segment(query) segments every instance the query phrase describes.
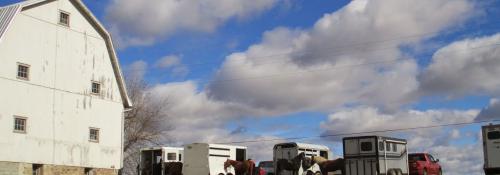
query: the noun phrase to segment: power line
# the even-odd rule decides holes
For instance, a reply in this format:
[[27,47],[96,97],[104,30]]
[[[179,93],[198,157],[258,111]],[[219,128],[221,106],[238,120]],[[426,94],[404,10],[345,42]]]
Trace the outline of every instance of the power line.
[[[370,45],[368,44],[384,43],[392,41],[396,41],[404,39],[409,39],[419,37],[430,36],[435,35],[441,33],[449,33],[449,31],[440,31],[436,32],[425,32],[416,34],[406,35],[401,36],[387,39],[367,41],[365,42],[358,42],[353,44],[339,45],[327,47],[320,48],[312,50],[293,51],[274,54],[259,56],[250,57],[246,57],[246,59],[251,59],[255,61],[264,60],[263,58],[283,58],[279,56],[286,56],[292,54],[303,54],[316,52],[319,50],[325,50],[330,51],[341,52],[346,49],[351,49],[357,46]],[[184,66],[195,67],[217,63],[220,63],[220,61],[207,61],[209,62],[204,62],[188,64],[184,64]],[[494,28],[490,28],[490,30],[495,31],[499,30],[495,26]],[[354,50],[355,52],[359,52],[359,50]],[[482,28],[483,31],[487,29]],[[270,62],[276,62],[275,60]],[[134,70],[133,68],[128,70]],[[376,50],[375,48],[371,50]],[[348,53],[343,53],[346,54]]]
[[[201,83],[210,83],[211,85],[224,83],[228,82],[239,81],[248,80],[269,79],[277,77],[290,75],[295,74],[310,73],[335,70],[343,68],[347,68],[360,67],[380,64],[387,63],[394,63],[398,61],[404,60],[409,58],[402,57],[398,57],[400,58],[393,59],[389,59],[381,60],[370,62],[349,65],[335,66],[327,68],[314,69],[302,71],[296,71],[284,73],[279,73],[268,75],[261,76],[247,77],[234,78],[230,79],[215,80],[201,81]],[[463,51],[473,50],[490,47],[496,47],[500,46],[500,43],[495,43],[495,44],[479,46],[479,47],[470,48],[466,49],[454,50],[448,51],[450,52],[454,52]],[[433,52],[432,54],[424,55],[425,56],[431,56],[435,54]],[[442,54],[447,52],[440,52],[436,54]]]
[[267,139],[246,140],[240,141],[226,142],[216,143],[219,144],[230,144],[249,143],[270,142],[275,141],[298,140],[311,139],[318,138],[322,138],[339,137],[343,136],[364,135],[382,133],[390,132],[405,131],[415,130],[422,129],[428,129],[445,127],[456,126],[468,125],[485,123],[489,123],[500,122],[500,119],[496,119],[494,120],[487,120],[467,122],[452,123],[435,125],[424,126],[404,128],[389,129],[383,130],[378,130],[358,132],[345,133],[333,134],[320,135],[314,136],[292,137],[285,138]]

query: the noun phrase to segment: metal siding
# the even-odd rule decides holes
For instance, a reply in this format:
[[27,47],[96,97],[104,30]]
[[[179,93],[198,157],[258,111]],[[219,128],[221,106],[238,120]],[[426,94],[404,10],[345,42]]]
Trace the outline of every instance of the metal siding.
[[20,7],[20,5],[11,5],[13,6],[9,6],[1,8],[0,9],[0,41],[2,37],[7,30],[14,17],[17,13]]

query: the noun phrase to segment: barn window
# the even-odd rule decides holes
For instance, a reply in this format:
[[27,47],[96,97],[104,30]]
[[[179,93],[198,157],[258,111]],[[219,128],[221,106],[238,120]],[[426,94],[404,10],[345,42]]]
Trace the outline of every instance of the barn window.
[[94,81],[92,83],[92,88],[91,92],[94,94],[100,94],[101,86],[102,85],[98,82]]
[[15,116],[14,119],[14,132],[21,133],[26,133],[27,118],[23,117]]
[[59,19],[59,23],[60,25],[69,26],[70,22],[70,14],[66,12],[60,11]]
[[26,64],[20,63],[18,63],[17,70],[17,78],[20,79],[25,80],[29,80],[29,72],[30,72],[29,70],[30,66]]
[[99,129],[97,128],[90,128],[89,131],[89,141],[94,142],[99,142],[99,138],[100,134],[99,133]]
[[42,169],[43,165],[39,164],[33,164],[32,167],[32,174],[35,175],[42,175]]

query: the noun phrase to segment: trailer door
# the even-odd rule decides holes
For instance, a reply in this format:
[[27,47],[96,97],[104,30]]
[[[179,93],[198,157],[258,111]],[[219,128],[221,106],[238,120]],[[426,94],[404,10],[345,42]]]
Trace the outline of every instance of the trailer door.
[[500,167],[500,131],[497,127],[495,130],[489,130],[486,135],[486,139],[487,167]]

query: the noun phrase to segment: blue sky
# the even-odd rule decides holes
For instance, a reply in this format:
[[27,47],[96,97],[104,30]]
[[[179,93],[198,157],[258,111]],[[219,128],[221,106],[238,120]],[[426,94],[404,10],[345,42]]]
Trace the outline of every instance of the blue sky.
[[[139,75],[152,85],[151,92],[171,99],[172,108],[170,121],[179,127],[174,131],[197,130],[198,136],[179,136],[174,144],[201,141],[211,142],[294,137],[400,128],[440,124],[477,121],[481,119],[499,119],[491,116],[478,116],[482,110],[496,109],[500,90],[500,80],[494,76],[500,71],[494,67],[500,64],[498,44],[500,27],[500,1],[449,0],[429,1],[407,1],[395,3],[389,0],[373,2],[341,0],[262,0],[254,4],[237,1],[229,5],[205,3],[197,7],[197,2],[175,3],[175,9],[166,10],[172,0],[156,0],[151,3],[128,0],[82,0],[110,30],[119,46],[117,50],[123,69],[131,75]],[[407,137],[415,150],[437,153],[447,168],[466,166],[472,161],[475,167],[468,170],[449,170],[453,174],[480,174],[481,159],[478,136],[480,124],[459,127],[383,134]],[[305,141],[330,145],[337,155],[342,155],[338,139],[315,139]],[[467,158],[449,156],[451,150],[469,150],[475,150],[474,155]],[[384,60],[398,58],[386,64],[372,64],[374,60]],[[1,6],[13,3],[20,0],[5,0],[0,2]],[[255,153],[255,157],[269,159],[264,153]],[[273,143],[262,143],[259,148],[266,149]],[[383,122],[391,122],[390,126],[383,126]],[[149,19],[142,19],[146,13]],[[337,70],[337,66],[347,68]]]

